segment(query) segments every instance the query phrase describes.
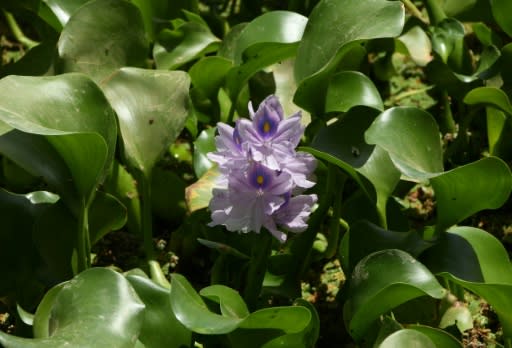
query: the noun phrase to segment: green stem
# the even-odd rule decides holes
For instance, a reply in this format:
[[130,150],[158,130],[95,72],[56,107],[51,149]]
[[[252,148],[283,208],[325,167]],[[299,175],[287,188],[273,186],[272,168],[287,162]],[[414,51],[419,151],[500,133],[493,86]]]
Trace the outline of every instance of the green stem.
[[19,42],[28,48],[32,48],[38,45],[40,43],[35,41],[34,41],[24,35],[16,20],[12,14],[4,10],[3,11],[4,15],[6,19],[8,25],[13,35],[16,39]]
[[151,190],[150,181],[151,183],[151,174],[147,174],[139,173],[137,183],[140,197],[141,217],[141,222],[140,227],[142,232],[143,244],[150,273],[150,277],[155,283],[167,288],[170,288],[170,284],[163,273],[159,263],[156,260],[153,243],[152,222]]
[[456,132],[456,127],[451,108],[450,102],[450,98],[446,90],[443,90],[441,98],[442,98],[442,108],[440,115],[440,129],[443,134],[450,133],[452,134]]
[[[342,204],[343,196],[342,196],[345,183],[347,179],[346,175],[340,176],[337,177],[336,186],[337,193],[334,197],[332,209],[332,215],[329,226],[329,231],[327,248],[324,254],[325,258],[329,259],[335,256],[338,248],[340,235],[340,227],[342,227],[340,222],[341,218],[341,208]],[[345,226],[344,226],[344,232],[346,231]]]
[[82,272],[89,268],[91,264],[90,251],[91,248],[90,243],[89,225],[88,218],[88,213],[89,205],[84,201],[80,210],[78,218],[78,230],[77,253],[77,268],[76,270],[77,274]]
[[312,214],[308,222],[308,228],[296,238],[291,248],[297,264],[291,275],[298,282],[309,266],[311,250],[321,223],[327,214],[334,195],[336,182],[337,169],[334,165],[329,163],[325,190],[319,201],[317,209]]
[[438,0],[424,0],[424,3],[426,8],[429,15],[430,21],[434,26],[438,25],[439,23],[447,17]]
[[271,253],[272,239],[272,235],[266,230],[262,230],[257,239],[257,243],[254,243],[251,253],[251,257],[249,264],[244,292],[244,298],[251,312],[257,308],[258,299],[261,291],[269,257]]
[[411,0],[402,0],[402,2],[407,10],[415,17],[416,17],[423,22],[423,23],[428,24],[428,20],[424,18],[422,13]]

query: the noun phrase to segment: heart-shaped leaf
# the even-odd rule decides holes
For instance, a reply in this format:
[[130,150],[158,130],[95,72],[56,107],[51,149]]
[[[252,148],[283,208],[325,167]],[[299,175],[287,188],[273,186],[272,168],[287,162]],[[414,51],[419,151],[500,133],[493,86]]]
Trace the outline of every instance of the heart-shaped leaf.
[[94,0],[86,3],[74,12],[63,29],[58,44],[58,51],[61,62],[60,71],[65,72],[83,72],[90,76],[94,81],[99,82],[116,70],[125,66],[143,66],[148,53],[148,44],[145,37],[144,25],[138,8],[130,2],[117,0]]
[[160,71],[132,68],[122,68],[112,75],[103,85],[106,95],[112,106],[117,112],[125,157],[130,166],[142,172],[146,177],[150,177],[151,171],[156,162],[172,142],[176,139],[183,128],[188,112],[188,91],[190,80],[186,73],[178,71]]
[[240,295],[237,291],[225,286],[221,285],[212,285],[202,289],[199,293],[201,296],[207,298],[215,303],[219,304],[222,315],[226,316],[230,316],[236,318],[244,318],[248,316],[249,312],[247,306]]
[[378,347],[379,348],[411,347],[420,348],[435,348],[437,347],[431,339],[426,335],[418,331],[410,329],[404,329],[395,332],[388,336]]
[[126,279],[121,275],[111,270],[100,268],[93,268],[83,272],[70,281],[64,284],[56,294],[51,292],[47,295],[53,298],[48,301],[43,299],[42,303],[47,304],[51,301],[51,313],[48,317],[48,311],[37,311],[35,321],[38,315],[42,315],[50,321],[49,327],[49,337],[31,339],[16,337],[0,332],[0,342],[6,347],[67,347],[71,346],[80,347],[92,346],[103,347],[129,347],[135,344],[142,325],[144,305]]
[[344,306],[344,318],[351,335],[356,341],[361,341],[375,320],[382,314],[405,302],[418,297],[427,295],[439,299],[445,295],[445,291],[429,270],[406,252],[396,249],[389,249],[370,254],[359,262],[354,269],[350,282],[349,298]]
[[508,114],[509,116],[512,115],[512,106],[508,97],[506,93],[499,89],[494,87],[480,87],[471,90],[464,98],[464,102],[469,105],[482,104],[489,106],[492,106]]

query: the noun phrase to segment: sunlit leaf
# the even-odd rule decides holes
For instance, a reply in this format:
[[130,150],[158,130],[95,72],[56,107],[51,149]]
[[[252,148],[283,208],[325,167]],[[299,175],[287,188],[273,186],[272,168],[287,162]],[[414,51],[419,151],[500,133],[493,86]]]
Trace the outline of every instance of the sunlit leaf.
[[243,319],[230,316],[219,315],[210,311],[199,295],[188,281],[181,275],[174,273],[172,276],[170,298],[172,308],[177,319],[188,329],[198,333],[207,334],[223,334],[228,333],[236,329],[243,320]]
[[490,0],[491,7],[493,16],[496,21],[505,32],[512,38],[512,23],[509,16],[507,14],[512,12],[512,2],[505,0]]
[[426,335],[418,331],[409,329],[404,329],[395,332],[386,338],[378,347],[379,348],[411,347],[420,348],[435,348],[437,347],[431,339]]
[[433,327],[422,325],[416,324],[411,325],[407,325],[408,329],[415,330],[424,334],[430,338],[434,343],[436,347],[451,348],[463,348],[462,343],[453,336],[447,332]]
[[90,1],[91,0],[43,0],[44,2],[51,10],[55,15],[59,21],[62,27],[65,26],[72,14],[81,6]]
[[247,306],[238,292],[226,286],[220,285],[212,285],[202,289],[199,293],[201,296],[207,298],[212,301],[218,304],[220,308],[222,315],[229,316],[236,318],[243,318],[248,317],[249,313]]
[[344,306],[344,316],[350,335],[357,341],[361,341],[375,320],[382,314],[405,302],[418,297],[427,295],[439,299],[445,295],[445,291],[430,271],[423,265],[407,253],[396,249],[390,249],[372,253],[360,261],[354,269],[350,282],[349,298]]
[[179,71],[168,72],[133,68],[122,68],[112,75],[103,85],[106,95],[112,106],[116,110],[119,120],[119,124],[123,145],[124,155],[130,166],[139,170],[149,177],[155,163],[177,137],[183,128],[188,111],[188,90],[190,79],[186,73]]
[[187,187],[185,193],[186,201],[189,212],[193,212],[200,209],[207,207],[213,195],[212,190],[216,185],[217,180],[220,174],[216,165],[207,171],[199,180],[192,184]]
[[443,161],[439,131],[437,124],[432,116],[428,113],[420,109],[411,107],[395,107],[385,111],[376,118],[365,134],[365,138],[368,143],[378,145],[388,152],[395,166],[407,177],[418,180],[423,180],[436,175],[443,171]]
[[212,152],[216,150],[215,141],[215,135],[216,129],[217,128],[213,127],[202,131],[194,142],[194,172],[199,179],[201,177],[215,164],[207,158],[207,153]]
[[508,114],[509,116],[512,115],[512,106],[508,97],[505,92],[497,88],[493,87],[481,87],[471,90],[464,98],[464,102],[470,105],[481,104],[494,107]]
[[[71,346],[80,347],[94,346],[113,347],[129,347],[134,345],[140,331],[142,323],[144,306],[126,279],[121,275],[111,270],[100,268],[93,268],[83,272],[72,280],[61,286],[57,293],[50,292],[51,314],[49,318],[46,310],[36,312],[36,319],[40,314],[54,324],[49,324],[49,337],[31,339],[12,336],[0,331],[0,342],[6,347],[26,348],[37,347],[67,347]],[[48,303],[43,299],[42,303]]]

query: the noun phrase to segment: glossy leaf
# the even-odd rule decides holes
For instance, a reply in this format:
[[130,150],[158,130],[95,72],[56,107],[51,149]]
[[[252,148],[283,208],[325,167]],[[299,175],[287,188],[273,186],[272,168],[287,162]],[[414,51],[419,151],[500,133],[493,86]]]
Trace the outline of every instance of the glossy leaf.
[[[53,200],[45,199],[35,201],[30,198],[34,193],[23,195],[14,194],[0,188],[0,208],[4,215],[0,232],[0,252],[5,259],[0,265],[0,272],[4,280],[0,284],[0,294],[3,296],[18,291],[17,284],[23,284],[22,279],[34,277],[33,263],[36,259],[36,251],[32,245],[31,233],[37,216],[49,208],[54,202]],[[43,194],[48,198],[49,194]]]
[[350,283],[349,298],[344,307],[344,318],[351,336],[357,341],[361,341],[375,320],[382,314],[405,302],[418,297],[427,295],[438,299],[444,296],[445,292],[432,273],[424,266],[406,252],[395,249],[390,249],[372,253],[360,261],[354,269]]
[[451,348],[462,348],[462,343],[455,338],[446,331],[435,328],[428,326],[416,324],[406,326],[408,329],[415,330],[424,334],[430,338],[436,347]]
[[419,26],[414,26],[405,33],[398,37],[398,41],[402,43],[411,57],[414,62],[420,66],[424,66],[430,62],[433,58],[431,53],[432,49],[432,45],[430,40],[428,36],[423,29]]
[[409,329],[404,329],[395,332],[386,338],[378,347],[379,348],[411,347],[420,348],[435,348],[437,347],[431,339],[426,335],[418,331]]
[[245,26],[237,35],[235,43],[232,49],[232,54],[236,67],[229,72],[227,79],[227,84],[232,100],[236,99],[242,88],[249,78],[262,69],[275,63],[289,58],[295,54],[299,42],[307,22],[307,18],[297,13],[286,11],[272,11],[258,17]]
[[249,315],[249,311],[247,306],[238,292],[226,286],[220,285],[212,285],[202,289],[199,293],[201,296],[207,298],[215,303],[219,304],[222,315],[237,318],[244,318]]
[[189,72],[192,83],[194,87],[200,90],[211,99],[217,96],[217,92],[224,82],[229,69],[231,69],[233,65],[232,61],[218,56],[209,56],[200,60],[190,68]]
[[113,0],[93,0],[80,7],[69,19],[61,34],[58,44],[58,51],[61,62],[60,72],[83,72],[90,76],[97,82],[102,80],[119,68],[126,66],[143,66],[148,53],[148,44],[145,37],[144,26],[138,7],[127,1]]
[[[389,249],[400,249],[416,257],[433,244],[424,240],[418,232],[413,230],[406,232],[401,232],[386,230],[367,221],[362,220],[355,223],[350,226],[349,237],[349,256],[351,269],[362,259],[366,256],[374,252]],[[368,243],[369,239],[373,242]]]
[[[438,211],[437,212],[437,229],[440,231],[463,220],[477,212],[486,209],[496,209],[502,206],[508,198],[512,189],[512,176],[509,168],[503,161],[495,157],[489,157],[451,170],[433,178],[430,181],[435,192]],[[489,173],[492,173],[492,177],[489,177]]]
[[371,107],[383,111],[384,107],[379,92],[371,80],[365,75],[356,71],[345,71],[333,75],[329,83],[325,104],[325,112],[346,112],[354,106],[361,105]]
[[177,319],[187,328],[192,331],[203,334],[223,334],[228,333],[236,329],[243,320],[232,316],[226,316],[217,314],[210,311],[204,302],[188,281],[181,275],[175,273],[172,276],[170,298],[172,308]]
[[[143,312],[144,306],[126,279],[121,275],[111,270],[100,268],[92,268],[82,273],[64,285],[57,294],[52,293],[48,296],[53,297],[51,314],[49,320],[55,324],[49,326],[49,337],[32,339],[16,337],[0,332],[0,342],[6,347],[41,347],[92,346],[125,347],[133,346],[139,334],[143,318]],[[44,315],[41,311],[37,314]]]
[[212,152],[216,150],[215,141],[215,134],[217,128],[213,127],[202,131],[194,142],[194,172],[199,179],[201,177],[215,164],[209,160],[206,153]]
[[[295,75],[298,81],[319,71],[328,64],[334,62],[337,52],[345,45],[353,41],[397,36],[401,33],[404,23],[404,9],[402,4],[391,1],[379,0],[362,1],[354,0],[323,0],[318,3],[310,15],[297,55],[295,69]],[[364,22],[360,18],[365,18]]]
[[234,51],[234,61],[235,65],[240,65],[243,61],[243,54],[246,49],[256,44],[266,42],[283,43],[292,43],[300,41],[307,23],[307,18],[295,12],[283,11],[272,11],[257,17],[246,26],[237,38],[236,47]]
[[[34,77],[10,76],[0,80],[0,120],[24,132],[44,135],[54,150],[44,144],[44,140],[27,135],[20,140],[15,136],[5,135],[4,149],[12,154],[12,160],[34,175],[41,175],[58,188],[64,199],[70,201],[72,194],[69,181],[70,173],[76,191],[80,197],[88,201],[97,184],[102,180],[113,158],[117,133],[117,129],[114,112],[97,86],[88,78],[80,74],[66,74],[50,77]],[[29,151],[16,148],[19,141],[25,141],[33,148]],[[36,149],[41,146],[41,150]],[[59,112],[55,113],[56,108]]]
[[73,13],[80,7],[91,0],[44,0],[44,2],[51,10],[57,18],[60,23],[62,27],[64,27]]
[[491,7],[493,16],[496,21],[503,30],[505,32],[512,38],[512,24],[510,18],[507,14],[512,12],[512,3],[506,0],[490,0]]
[[153,347],[157,348],[162,347],[173,348],[188,347],[192,345],[192,332],[185,328],[176,318],[174,314],[170,303],[169,290],[159,286],[149,279],[135,275],[127,275],[127,279],[145,305],[144,314],[144,320],[141,329],[139,340],[147,347]]
[[188,112],[188,90],[190,81],[187,73],[176,71],[172,72],[130,68],[122,68],[111,76],[104,84],[105,93],[112,106],[117,112],[123,145],[124,155],[130,166],[139,170],[149,177],[152,169],[156,162],[169,146],[177,137],[183,128]]
[[492,106],[508,114],[508,115],[512,115],[512,106],[508,97],[505,92],[497,88],[493,87],[480,87],[472,90],[464,97],[464,102],[469,105],[482,104],[488,106]]
[[465,331],[473,328],[473,319],[470,311],[467,307],[463,305],[453,306],[447,309],[440,320],[439,327],[443,329],[453,325],[456,325],[459,331],[462,333]]
[[97,191],[94,199],[89,210],[90,236],[91,245],[93,245],[106,235],[109,232],[120,229],[124,226],[127,220],[127,211],[120,201],[110,194],[99,191]]
[[388,152],[392,161],[402,174],[412,179],[423,180],[436,175],[443,171],[443,161],[439,131],[437,124],[430,114],[420,109],[411,107],[396,107],[387,110],[377,117],[365,134],[366,141],[370,144],[375,144],[381,147]]
[[498,315],[504,331],[504,336],[509,339],[512,337],[512,300],[510,296],[512,289],[512,266],[507,253],[500,241],[485,231],[471,227],[462,226],[451,228],[440,240],[437,245],[427,251],[423,257],[424,261],[433,272],[458,284],[485,299],[494,309]]
[[[153,55],[158,69],[167,70],[172,70],[207,53],[215,51],[219,43],[219,39],[211,33],[210,29],[205,25],[194,22],[188,22],[183,24],[178,28],[173,31],[165,29],[160,33],[156,44],[153,49]],[[177,36],[183,39],[177,41]]]

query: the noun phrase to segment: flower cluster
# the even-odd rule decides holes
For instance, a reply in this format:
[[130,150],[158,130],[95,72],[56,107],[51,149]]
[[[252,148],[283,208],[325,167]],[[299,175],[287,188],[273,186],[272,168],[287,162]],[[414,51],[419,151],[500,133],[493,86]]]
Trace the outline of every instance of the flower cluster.
[[300,121],[300,112],[284,119],[282,107],[277,98],[271,95],[264,100],[255,113],[250,103],[249,108],[251,120],[239,119],[234,127],[219,122],[216,143],[217,151],[208,154],[209,158],[218,164],[221,175],[217,188],[213,189],[213,197],[209,204],[212,220],[209,226],[224,225],[230,231],[239,231],[245,233],[253,231],[259,234],[261,227],[265,228],[281,242],[286,241],[287,235],[276,226],[284,227],[287,231],[298,233],[305,230],[311,209],[317,198],[315,194],[305,195],[300,193],[316,184],[309,179],[316,166],[316,160],[312,155],[295,151],[304,131]]

